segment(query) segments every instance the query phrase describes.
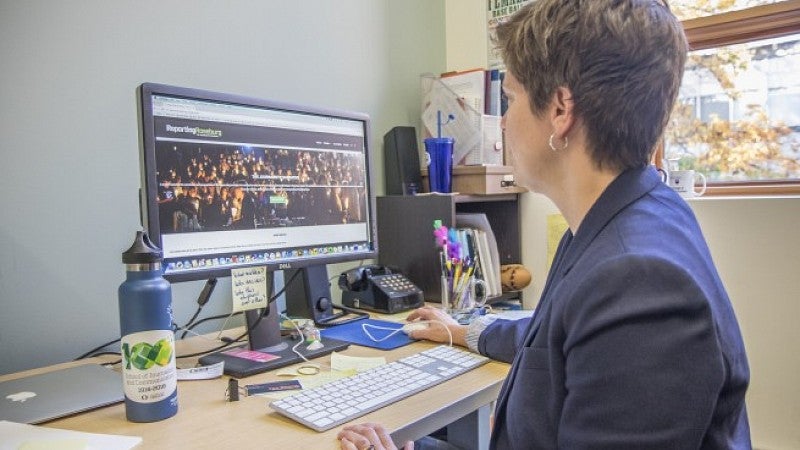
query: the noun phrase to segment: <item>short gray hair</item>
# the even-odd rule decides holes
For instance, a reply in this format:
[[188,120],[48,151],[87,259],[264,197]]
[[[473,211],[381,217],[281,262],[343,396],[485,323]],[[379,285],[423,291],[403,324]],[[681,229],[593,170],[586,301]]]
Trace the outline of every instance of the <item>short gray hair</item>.
[[503,56],[507,68],[523,85],[529,96],[532,112],[539,116],[549,103],[556,89],[564,85],[572,92],[576,115],[586,128],[590,155],[597,166],[621,170],[647,165],[667,123],[680,86],[686,59],[687,43],[683,28],[663,0],[533,0],[498,27],[495,43]]

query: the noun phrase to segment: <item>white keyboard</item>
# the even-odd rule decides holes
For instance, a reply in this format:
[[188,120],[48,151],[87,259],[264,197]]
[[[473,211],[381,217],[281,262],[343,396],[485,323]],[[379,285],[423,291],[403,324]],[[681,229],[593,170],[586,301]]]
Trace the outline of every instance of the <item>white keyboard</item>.
[[347,422],[448,380],[488,362],[488,358],[463,349],[441,345],[381,366],[307,390],[285,398],[271,402],[269,406],[281,414],[315,430],[322,432]]

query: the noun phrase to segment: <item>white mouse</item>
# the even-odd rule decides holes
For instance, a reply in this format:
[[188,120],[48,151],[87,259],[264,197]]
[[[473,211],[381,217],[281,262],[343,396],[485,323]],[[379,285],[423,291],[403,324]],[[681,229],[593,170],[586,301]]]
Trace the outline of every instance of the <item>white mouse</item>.
[[418,322],[410,322],[403,325],[402,330],[405,334],[408,334],[413,331],[417,330],[421,330],[429,328],[429,324],[428,323]]

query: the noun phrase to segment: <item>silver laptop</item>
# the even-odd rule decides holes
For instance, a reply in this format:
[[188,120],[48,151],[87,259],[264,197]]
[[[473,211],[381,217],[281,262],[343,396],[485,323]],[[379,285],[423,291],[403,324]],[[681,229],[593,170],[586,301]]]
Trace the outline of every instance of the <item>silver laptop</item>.
[[120,373],[96,364],[87,364],[22,378],[0,382],[0,419],[20,423],[37,424],[119,402],[124,400],[122,377]]

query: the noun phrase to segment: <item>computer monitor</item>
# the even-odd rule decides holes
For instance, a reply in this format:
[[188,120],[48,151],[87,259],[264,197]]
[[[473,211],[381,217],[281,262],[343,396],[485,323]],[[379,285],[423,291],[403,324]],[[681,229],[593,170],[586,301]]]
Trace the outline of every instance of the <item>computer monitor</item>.
[[[170,281],[206,280],[230,275],[232,269],[266,265],[268,271],[287,270],[286,281],[296,275],[302,278],[287,285],[287,307],[299,304],[318,319],[330,309],[330,290],[326,264],[377,257],[376,229],[369,148],[369,116],[360,113],[288,104],[270,100],[146,82],[138,88],[142,166],[142,200],[143,222],[152,241],[163,250],[164,277]],[[285,347],[280,335],[277,307],[271,307],[267,315],[249,312],[246,320],[252,349]]]

